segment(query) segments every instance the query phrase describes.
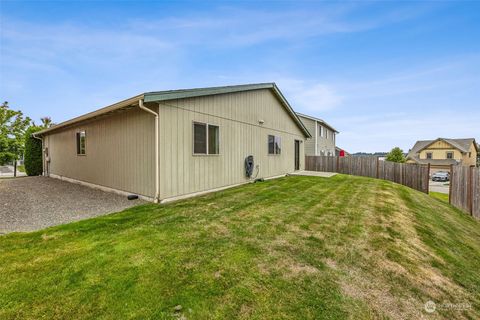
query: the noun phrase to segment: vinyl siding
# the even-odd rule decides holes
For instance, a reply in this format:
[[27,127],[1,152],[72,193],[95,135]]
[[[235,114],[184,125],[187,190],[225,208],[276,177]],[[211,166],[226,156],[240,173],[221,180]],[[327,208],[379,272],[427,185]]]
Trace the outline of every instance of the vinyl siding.
[[[45,137],[46,145],[49,149],[50,158],[49,173],[120,190],[134,193],[150,197],[154,196],[155,157],[154,152],[154,116],[135,108],[91,121],[79,124],[57,132],[53,132]],[[86,155],[80,156],[76,154],[76,132],[86,130]]]
[[[312,138],[308,139],[305,143],[305,154],[311,156],[318,155],[322,155],[321,152],[323,149],[325,156],[329,151],[333,155],[335,155],[335,140],[333,136],[334,132],[330,129],[320,123],[323,126],[324,133],[326,129],[328,132],[328,138],[325,137],[325,132],[321,137],[319,129],[315,130],[315,126],[319,126],[319,122],[305,117],[299,116],[301,120],[305,126],[312,136]],[[315,153],[315,143],[317,146],[317,153]]]
[[310,133],[312,137],[306,140],[305,145],[305,154],[308,155],[316,155],[315,152],[315,144],[317,139],[316,134],[318,135],[318,133],[315,129],[317,122],[313,120],[299,116],[301,120],[307,129]]
[[[304,135],[273,93],[267,89],[249,91],[161,102],[160,109],[160,194],[161,199],[194,193],[236,184],[248,181],[244,172],[244,158],[249,155],[254,155],[255,165],[259,165],[258,179],[281,175],[294,171],[294,139],[305,141]],[[193,155],[193,121],[218,125],[220,132],[220,155]],[[268,155],[267,138],[269,134],[281,136],[282,155]],[[304,168],[304,143],[300,144],[300,169]],[[264,120],[264,124],[260,125],[258,120]]]
[[432,153],[432,159],[447,159],[446,155],[448,151],[449,152],[453,152],[453,159],[458,160],[462,160],[462,153],[451,145],[443,141],[437,141],[431,145],[426,149],[422,150],[419,155],[420,160],[421,159],[427,159],[427,153]]

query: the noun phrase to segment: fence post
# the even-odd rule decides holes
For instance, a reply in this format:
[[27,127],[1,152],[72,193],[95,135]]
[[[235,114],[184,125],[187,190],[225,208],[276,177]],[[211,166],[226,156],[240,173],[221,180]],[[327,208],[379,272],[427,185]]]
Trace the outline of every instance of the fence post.
[[468,172],[468,180],[467,197],[470,214],[473,215],[473,166],[470,166]]
[[454,178],[454,171],[452,163],[450,166],[450,174],[449,191],[449,204],[453,203],[452,202],[452,191],[453,183],[452,185]]
[[338,155],[336,158],[336,171],[334,171],[338,173],[339,171],[339,161],[340,157]]
[[429,162],[427,166],[426,181],[426,190],[427,192],[425,193],[429,194],[429,189],[430,173],[430,164]]
[[376,161],[376,177],[378,180],[379,176],[379,159],[377,156]]

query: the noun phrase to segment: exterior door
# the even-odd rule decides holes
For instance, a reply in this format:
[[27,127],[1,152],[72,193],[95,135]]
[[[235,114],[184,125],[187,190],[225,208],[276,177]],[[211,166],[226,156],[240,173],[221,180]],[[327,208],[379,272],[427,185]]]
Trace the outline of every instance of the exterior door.
[[300,170],[300,142],[299,140],[295,140],[294,143],[294,170]]

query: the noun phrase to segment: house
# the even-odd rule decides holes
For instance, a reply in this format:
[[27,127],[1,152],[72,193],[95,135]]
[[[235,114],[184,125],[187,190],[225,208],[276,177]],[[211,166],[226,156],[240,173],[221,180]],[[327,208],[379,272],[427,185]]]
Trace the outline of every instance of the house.
[[430,164],[432,172],[441,171],[450,171],[450,165],[456,165],[475,166],[478,152],[478,146],[474,138],[462,139],[455,139],[439,138],[435,140],[427,140],[417,141],[413,147],[409,152],[407,156],[407,163]]
[[[304,168],[304,141],[311,136],[288,102],[274,83],[262,83],[232,86],[153,92],[147,92],[35,133],[35,137],[42,139],[44,154],[44,175],[123,194],[136,194],[143,198],[157,202],[181,198],[249,182],[255,179],[276,177]],[[246,161],[247,156],[253,156],[253,163],[249,163],[250,177],[246,175]]]
[[331,156],[335,156],[336,152],[335,148],[336,136],[339,132],[323,120],[318,118],[303,114],[297,112],[297,114],[305,126],[313,137],[305,142],[305,154],[313,156],[318,155]]

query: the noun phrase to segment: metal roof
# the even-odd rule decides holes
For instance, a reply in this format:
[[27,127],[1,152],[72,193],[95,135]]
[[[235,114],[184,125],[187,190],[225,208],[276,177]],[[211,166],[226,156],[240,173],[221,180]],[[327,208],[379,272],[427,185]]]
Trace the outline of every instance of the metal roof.
[[35,136],[43,135],[49,132],[100,116],[108,114],[116,111],[134,106],[142,98],[146,103],[153,102],[178,99],[221,94],[264,89],[271,89],[280,101],[297,125],[307,137],[312,137],[301,120],[285,98],[275,83],[259,83],[257,84],[251,84],[227,86],[200,88],[172,90],[165,91],[147,92],[106,107],[69,120],[35,133]]

